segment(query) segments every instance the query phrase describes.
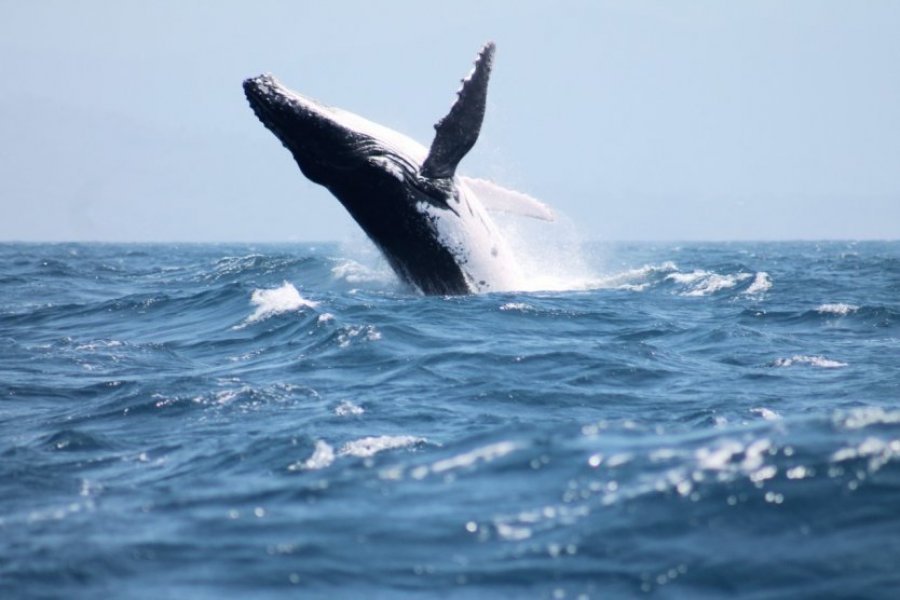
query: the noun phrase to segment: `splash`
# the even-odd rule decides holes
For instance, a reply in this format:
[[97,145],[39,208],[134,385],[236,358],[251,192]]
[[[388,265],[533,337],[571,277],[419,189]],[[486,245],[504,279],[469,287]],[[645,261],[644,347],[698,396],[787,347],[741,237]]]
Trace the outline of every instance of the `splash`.
[[333,278],[353,285],[366,284],[375,284],[381,286],[399,285],[399,281],[382,255],[369,238],[364,235],[361,231],[357,231],[347,238],[341,241],[339,245],[341,258],[337,258],[331,272]]
[[291,464],[287,469],[292,471],[305,470],[318,470],[326,468],[334,462],[335,458],[333,447],[323,440],[317,440],[315,446],[313,453],[308,459]]
[[252,292],[251,301],[257,307],[254,313],[247,318],[245,325],[257,322],[278,314],[295,311],[301,308],[315,308],[319,303],[303,298],[291,283],[284,282],[282,286],[274,289],[257,289]]
[[342,259],[330,270],[334,278],[343,280],[351,284],[370,283],[384,283],[393,279],[392,275],[377,267],[367,265],[352,259]]
[[[472,228],[448,226],[441,230],[441,237],[450,248],[465,248],[472,244],[471,252],[458,251],[466,257],[469,280],[476,274],[488,284],[474,287],[478,290],[488,292],[561,292],[609,289],[642,293],[667,281],[681,287],[674,293],[689,297],[711,296],[730,290],[743,296],[760,297],[774,286],[768,272],[739,271],[728,274],[699,269],[683,271],[671,260],[616,271],[604,269],[604,265],[610,261],[611,247],[600,244],[585,244],[576,224],[557,210],[553,221],[531,219],[515,214],[491,212],[489,217],[494,235],[462,234]],[[340,246],[345,258],[337,259],[331,271],[334,278],[352,284],[398,285],[398,280],[374,245],[360,233]],[[496,248],[492,260],[481,260],[490,243]],[[502,305],[501,310],[527,310],[515,303]]]
[[717,273],[704,270],[681,272],[674,262],[666,261],[616,272],[604,272],[603,266],[608,259],[602,247],[597,245],[587,246],[583,241],[574,222],[559,213],[554,222],[537,221],[506,215],[492,215],[518,262],[521,274],[513,287],[502,291],[538,292],[543,291],[582,291],[605,289],[642,292],[664,281],[668,281],[684,287],[680,295],[698,297],[707,296],[736,288],[752,278],[743,295],[759,295],[769,290],[773,284],[767,272],[756,272]]
[[500,291],[515,291],[528,292],[584,290],[606,287],[604,279],[592,266],[601,257],[589,256],[575,225],[571,220],[558,213],[555,222],[538,221],[502,214],[493,214],[493,218],[519,266],[519,272],[514,281]]

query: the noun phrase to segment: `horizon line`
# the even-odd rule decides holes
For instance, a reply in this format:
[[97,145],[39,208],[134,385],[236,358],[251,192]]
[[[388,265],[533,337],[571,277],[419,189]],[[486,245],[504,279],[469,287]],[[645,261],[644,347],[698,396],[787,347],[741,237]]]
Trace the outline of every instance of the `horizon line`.
[[[334,239],[330,240],[258,240],[246,239],[224,240],[133,240],[74,239],[64,240],[40,239],[0,239],[0,244],[58,245],[69,244],[124,245],[173,245],[177,244],[192,245],[260,244],[282,245],[289,244],[321,245],[328,244],[339,244],[349,240]],[[733,239],[711,238],[605,238],[582,239],[580,243],[681,243],[685,244],[702,243],[822,243],[900,242],[900,238],[888,238],[873,237],[869,238],[737,238]]]

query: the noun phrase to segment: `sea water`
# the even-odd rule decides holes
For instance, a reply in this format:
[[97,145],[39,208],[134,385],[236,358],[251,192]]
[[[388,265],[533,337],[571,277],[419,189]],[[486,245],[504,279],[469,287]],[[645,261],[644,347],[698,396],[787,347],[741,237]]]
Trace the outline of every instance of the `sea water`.
[[578,248],[579,275],[565,274],[572,257],[535,274],[533,291],[425,298],[397,282],[382,261],[337,245],[194,245],[0,244],[0,595],[4,598],[620,598],[754,598],[897,597],[900,584],[900,243],[586,244]]

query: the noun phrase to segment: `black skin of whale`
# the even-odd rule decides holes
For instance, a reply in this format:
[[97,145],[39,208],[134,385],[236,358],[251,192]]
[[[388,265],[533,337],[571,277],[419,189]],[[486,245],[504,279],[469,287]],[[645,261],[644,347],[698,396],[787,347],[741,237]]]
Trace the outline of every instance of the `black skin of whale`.
[[441,243],[433,219],[416,208],[422,201],[445,210],[458,211],[460,195],[453,180],[457,165],[477,140],[484,117],[487,89],[494,53],[494,43],[489,43],[480,50],[473,73],[464,80],[456,101],[448,114],[435,125],[436,134],[428,155],[422,163],[392,148],[377,137],[345,125],[328,116],[328,107],[292,93],[267,74],[243,82],[246,97],[258,118],[289,149],[305,177],[325,187],[336,197],[379,249],[400,279],[428,295],[460,295],[472,292],[456,256]]

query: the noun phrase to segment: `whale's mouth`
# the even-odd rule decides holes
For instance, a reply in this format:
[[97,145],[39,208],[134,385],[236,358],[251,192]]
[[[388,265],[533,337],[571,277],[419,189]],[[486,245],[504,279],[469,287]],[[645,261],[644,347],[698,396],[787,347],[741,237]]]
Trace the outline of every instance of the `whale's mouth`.
[[289,90],[269,73],[243,81],[245,95],[253,111],[266,128],[270,130],[292,154],[306,177],[323,184],[328,171],[343,171],[357,167],[364,161],[367,136],[361,135],[337,120],[335,109]]
[[268,95],[263,91],[264,87],[261,81],[265,76],[261,76],[256,78],[249,78],[243,81],[243,87],[245,95],[252,109],[259,119],[265,124],[267,119],[267,115],[265,111],[266,101]]
[[246,79],[243,83],[244,92],[250,106],[259,120],[279,138],[288,147],[288,132],[283,129],[291,108],[291,100],[281,84],[270,74],[264,74],[257,77]]

